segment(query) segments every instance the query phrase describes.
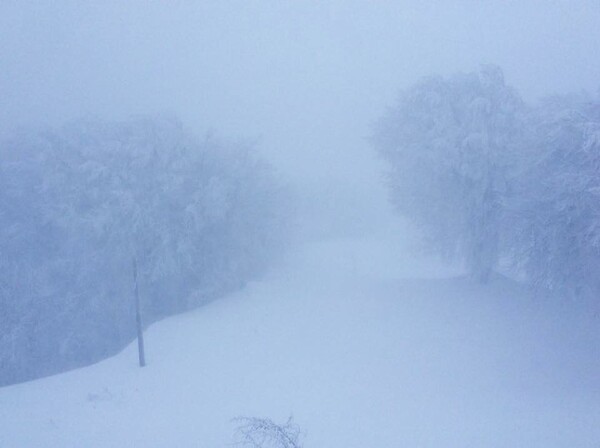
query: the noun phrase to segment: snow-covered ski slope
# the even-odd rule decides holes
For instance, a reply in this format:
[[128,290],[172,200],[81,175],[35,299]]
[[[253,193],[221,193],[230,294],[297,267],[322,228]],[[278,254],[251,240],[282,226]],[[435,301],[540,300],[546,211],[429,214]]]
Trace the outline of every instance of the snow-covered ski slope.
[[244,290],[190,313],[169,318],[150,327],[146,334],[148,367],[137,368],[135,342],[117,356],[86,368],[0,390],[0,447],[230,447],[236,416],[261,416],[284,422],[290,414],[305,431],[304,447],[350,448],[421,447],[600,447],[600,340],[597,321],[551,310],[542,303],[529,301],[525,290],[507,280],[497,279],[488,287],[479,286],[410,253],[400,238],[342,239],[305,244],[262,281],[248,285]]

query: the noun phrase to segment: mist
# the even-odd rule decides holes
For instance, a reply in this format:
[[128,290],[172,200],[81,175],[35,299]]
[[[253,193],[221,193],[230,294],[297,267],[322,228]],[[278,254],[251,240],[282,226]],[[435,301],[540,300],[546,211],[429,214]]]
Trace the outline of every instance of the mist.
[[56,125],[87,114],[116,119],[138,114],[173,113],[200,135],[211,130],[230,137],[256,140],[260,149],[287,178],[302,185],[344,186],[354,193],[375,191],[362,205],[374,201],[382,207],[378,165],[364,139],[370,135],[370,125],[400,91],[424,76],[474,70],[482,63],[494,63],[502,67],[509,82],[530,100],[552,93],[597,90],[600,63],[592,54],[600,44],[597,26],[600,12],[595,1],[567,2],[445,2],[441,3],[336,1],[295,3],[270,1],[216,2],[116,2],[83,4],[79,2],[41,3],[31,5],[3,2],[0,18],[1,65],[0,86],[2,131],[33,123]]
[[[139,2],[0,2],[0,406],[0,446],[224,446],[232,442],[251,447],[480,446],[596,446],[600,441],[600,334],[598,322],[600,283],[600,61],[600,4],[596,1],[375,1],[337,0],[286,2],[272,0]],[[145,337],[147,365],[140,369],[137,359],[141,334]],[[132,260],[136,266],[135,290],[142,307],[134,310]]]

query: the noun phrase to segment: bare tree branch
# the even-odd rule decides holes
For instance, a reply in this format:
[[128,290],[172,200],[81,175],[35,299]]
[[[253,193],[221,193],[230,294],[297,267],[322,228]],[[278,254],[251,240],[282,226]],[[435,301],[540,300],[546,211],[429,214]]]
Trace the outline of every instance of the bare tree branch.
[[253,448],[301,448],[300,438],[301,432],[300,428],[293,422],[291,415],[284,424],[276,424],[271,420],[266,418],[246,417],[239,417],[232,420],[238,423],[236,430],[236,441],[234,445]]

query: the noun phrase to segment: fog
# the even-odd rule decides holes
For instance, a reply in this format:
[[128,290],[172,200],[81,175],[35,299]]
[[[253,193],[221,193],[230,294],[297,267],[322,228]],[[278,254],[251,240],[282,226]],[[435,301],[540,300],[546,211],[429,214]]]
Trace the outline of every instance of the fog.
[[[216,1],[0,2],[0,446],[225,446],[232,442],[255,448],[315,446],[531,447],[596,446],[600,441],[600,325],[600,58],[600,4],[597,0],[499,1],[220,0]],[[143,358],[141,338],[145,336],[147,365],[141,370],[135,361]]]
[[58,124],[88,114],[114,119],[136,114],[175,113],[199,134],[212,130],[227,136],[256,140],[269,159],[291,180],[302,183],[320,183],[378,189],[377,166],[365,141],[373,121],[402,89],[424,76],[475,70],[482,62],[501,65],[509,82],[529,98],[584,89],[597,91],[600,62],[593,54],[600,46],[600,9],[595,1],[458,2],[358,1],[290,2],[269,1],[205,2],[41,2],[25,5],[19,2],[2,2],[0,9],[0,97],[1,131],[36,122]]

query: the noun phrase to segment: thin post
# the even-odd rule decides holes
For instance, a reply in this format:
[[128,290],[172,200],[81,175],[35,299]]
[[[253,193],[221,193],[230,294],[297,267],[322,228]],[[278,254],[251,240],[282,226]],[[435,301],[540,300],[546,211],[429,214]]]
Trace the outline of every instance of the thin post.
[[145,367],[145,355],[143,333],[141,314],[140,307],[140,302],[138,288],[137,261],[136,257],[134,257],[133,260],[134,287],[135,295],[135,303],[136,321],[137,331],[138,351],[139,363],[140,367]]

